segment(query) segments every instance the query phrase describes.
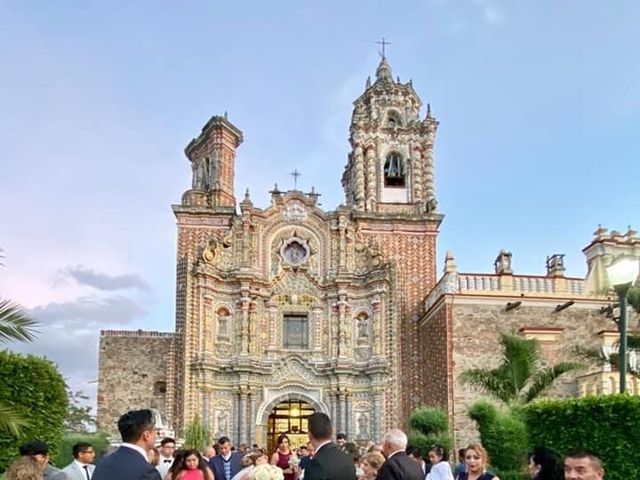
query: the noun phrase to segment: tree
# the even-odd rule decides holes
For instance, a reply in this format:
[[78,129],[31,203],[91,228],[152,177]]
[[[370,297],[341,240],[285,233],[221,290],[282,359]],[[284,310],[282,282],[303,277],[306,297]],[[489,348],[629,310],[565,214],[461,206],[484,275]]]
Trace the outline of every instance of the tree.
[[502,351],[502,363],[495,369],[473,369],[463,372],[460,377],[460,381],[464,384],[478,388],[484,393],[507,404],[514,403],[526,404],[543,394],[558,378],[565,373],[582,369],[584,365],[573,362],[561,362],[549,367],[543,367],[538,342],[533,339],[526,339],[515,334],[502,332],[499,341]]
[[197,414],[188,425],[186,429],[184,446],[185,448],[203,450],[205,447],[210,445],[212,436],[210,431],[204,424]]
[[20,417],[29,419],[28,425],[24,426],[18,436],[5,432],[0,432],[0,472],[18,455],[18,445],[30,439],[38,438],[46,442],[54,454],[62,438],[63,432],[63,422],[67,408],[67,398],[64,380],[54,364],[49,360],[31,355],[23,355],[8,351],[0,351],[0,403],[10,406]]
[[[12,341],[32,341],[35,337],[37,323],[18,305],[9,300],[0,300],[0,342]],[[19,435],[22,429],[28,425],[28,421],[17,413],[11,404],[0,401],[0,432],[8,433],[14,437]]]
[[67,410],[64,422],[64,430],[68,433],[87,433],[95,426],[96,422],[91,410],[91,406],[85,405],[82,403],[90,398],[81,391],[72,392],[68,385],[66,387],[68,402]]

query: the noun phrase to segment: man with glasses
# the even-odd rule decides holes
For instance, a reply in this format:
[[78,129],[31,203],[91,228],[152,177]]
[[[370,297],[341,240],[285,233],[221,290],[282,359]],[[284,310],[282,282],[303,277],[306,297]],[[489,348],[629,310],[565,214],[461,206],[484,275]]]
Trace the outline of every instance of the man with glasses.
[[151,410],[145,409],[127,412],[119,418],[118,427],[123,442],[117,450],[103,459],[97,466],[91,480],[161,480],[160,474],[149,462],[147,458],[147,451],[155,447],[156,433],[153,415]]
[[176,443],[174,439],[169,437],[166,437],[161,440],[159,452],[160,456],[158,465],[156,467],[162,478],[164,479],[169,469],[173,463],[174,459],[174,455],[176,447]]
[[91,480],[92,478],[95,467],[93,464],[95,457],[95,448],[89,443],[80,442],[73,445],[72,450],[74,460],[62,470],[65,474],[68,480]]

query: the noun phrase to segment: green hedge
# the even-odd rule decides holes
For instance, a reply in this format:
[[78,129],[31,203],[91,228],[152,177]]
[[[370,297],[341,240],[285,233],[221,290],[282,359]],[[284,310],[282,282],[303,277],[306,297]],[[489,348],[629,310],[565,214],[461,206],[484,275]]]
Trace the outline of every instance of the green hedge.
[[508,478],[520,478],[518,472],[524,472],[526,457],[529,445],[526,425],[520,408],[515,406],[501,410],[488,400],[480,400],[469,409],[469,416],[477,422],[481,437],[481,442],[488,452],[492,469],[499,473],[502,480]]
[[56,455],[53,457],[53,464],[61,468],[67,465],[73,461],[73,456],[72,449],[74,444],[85,442],[93,445],[96,454],[96,459],[106,450],[109,444],[108,438],[110,434],[102,432],[96,433],[66,433],[63,438]]
[[6,433],[0,433],[0,472],[4,471],[14,458],[18,457],[18,446],[26,441],[39,438],[49,444],[54,455],[63,437],[63,422],[67,407],[67,398],[64,380],[53,363],[48,360],[30,355],[26,356],[8,351],[0,351],[0,402],[12,406],[21,416],[29,421],[29,425],[24,428],[18,439]]
[[411,414],[410,421],[411,430],[408,438],[410,446],[418,449],[425,459],[427,454],[432,445],[439,444],[451,451],[453,443],[452,437],[449,431],[449,419],[446,410],[436,407],[428,407],[424,406],[418,408]]
[[532,445],[543,445],[554,449],[562,454],[581,449],[591,450],[598,454],[605,464],[605,476],[607,480],[625,480],[638,478],[638,472],[640,468],[640,431],[638,427],[640,420],[640,398],[627,395],[610,395],[568,400],[550,400],[538,401],[525,407],[524,414]]

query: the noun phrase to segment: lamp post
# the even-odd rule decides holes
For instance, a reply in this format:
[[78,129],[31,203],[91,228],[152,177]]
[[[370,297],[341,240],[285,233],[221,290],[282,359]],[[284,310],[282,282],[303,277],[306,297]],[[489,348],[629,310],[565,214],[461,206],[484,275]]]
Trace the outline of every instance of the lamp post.
[[618,296],[619,300],[620,315],[618,324],[620,336],[619,347],[619,357],[618,361],[620,378],[619,383],[619,389],[620,393],[624,393],[626,389],[627,359],[627,300],[629,289],[638,277],[640,269],[640,261],[632,257],[624,256],[620,256],[613,261],[607,268],[607,274],[610,282]]

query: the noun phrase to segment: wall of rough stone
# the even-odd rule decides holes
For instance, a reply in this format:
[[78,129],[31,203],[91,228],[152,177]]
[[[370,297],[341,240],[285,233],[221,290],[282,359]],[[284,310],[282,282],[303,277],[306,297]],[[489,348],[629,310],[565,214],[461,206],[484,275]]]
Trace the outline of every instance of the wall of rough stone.
[[[554,361],[575,360],[570,354],[572,345],[599,345],[598,331],[611,328],[611,320],[599,313],[600,306],[604,304],[596,301],[576,301],[576,305],[554,314],[554,307],[567,299],[523,299],[523,305],[511,311],[505,311],[506,302],[515,300],[510,298],[478,299],[457,295],[452,305],[453,361],[453,374],[452,378],[454,394],[453,405],[454,431],[456,446],[459,447],[478,439],[477,430],[466,414],[468,409],[481,395],[469,387],[460,385],[458,378],[461,373],[471,368],[494,368],[500,363],[498,337],[498,331],[517,331],[523,327],[558,327],[564,329],[558,334],[558,346],[545,345],[542,351],[550,353],[555,357]],[[548,392],[547,396],[558,397],[578,396],[577,383],[573,374],[566,374],[555,388]]]
[[165,414],[166,393],[163,393],[162,384],[166,385],[167,362],[174,335],[170,333],[147,331],[118,331],[110,330],[101,332],[99,358],[99,381],[97,409],[97,427],[99,431],[105,431],[117,436],[117,420],[125,411],[142,408],[157,408]]

